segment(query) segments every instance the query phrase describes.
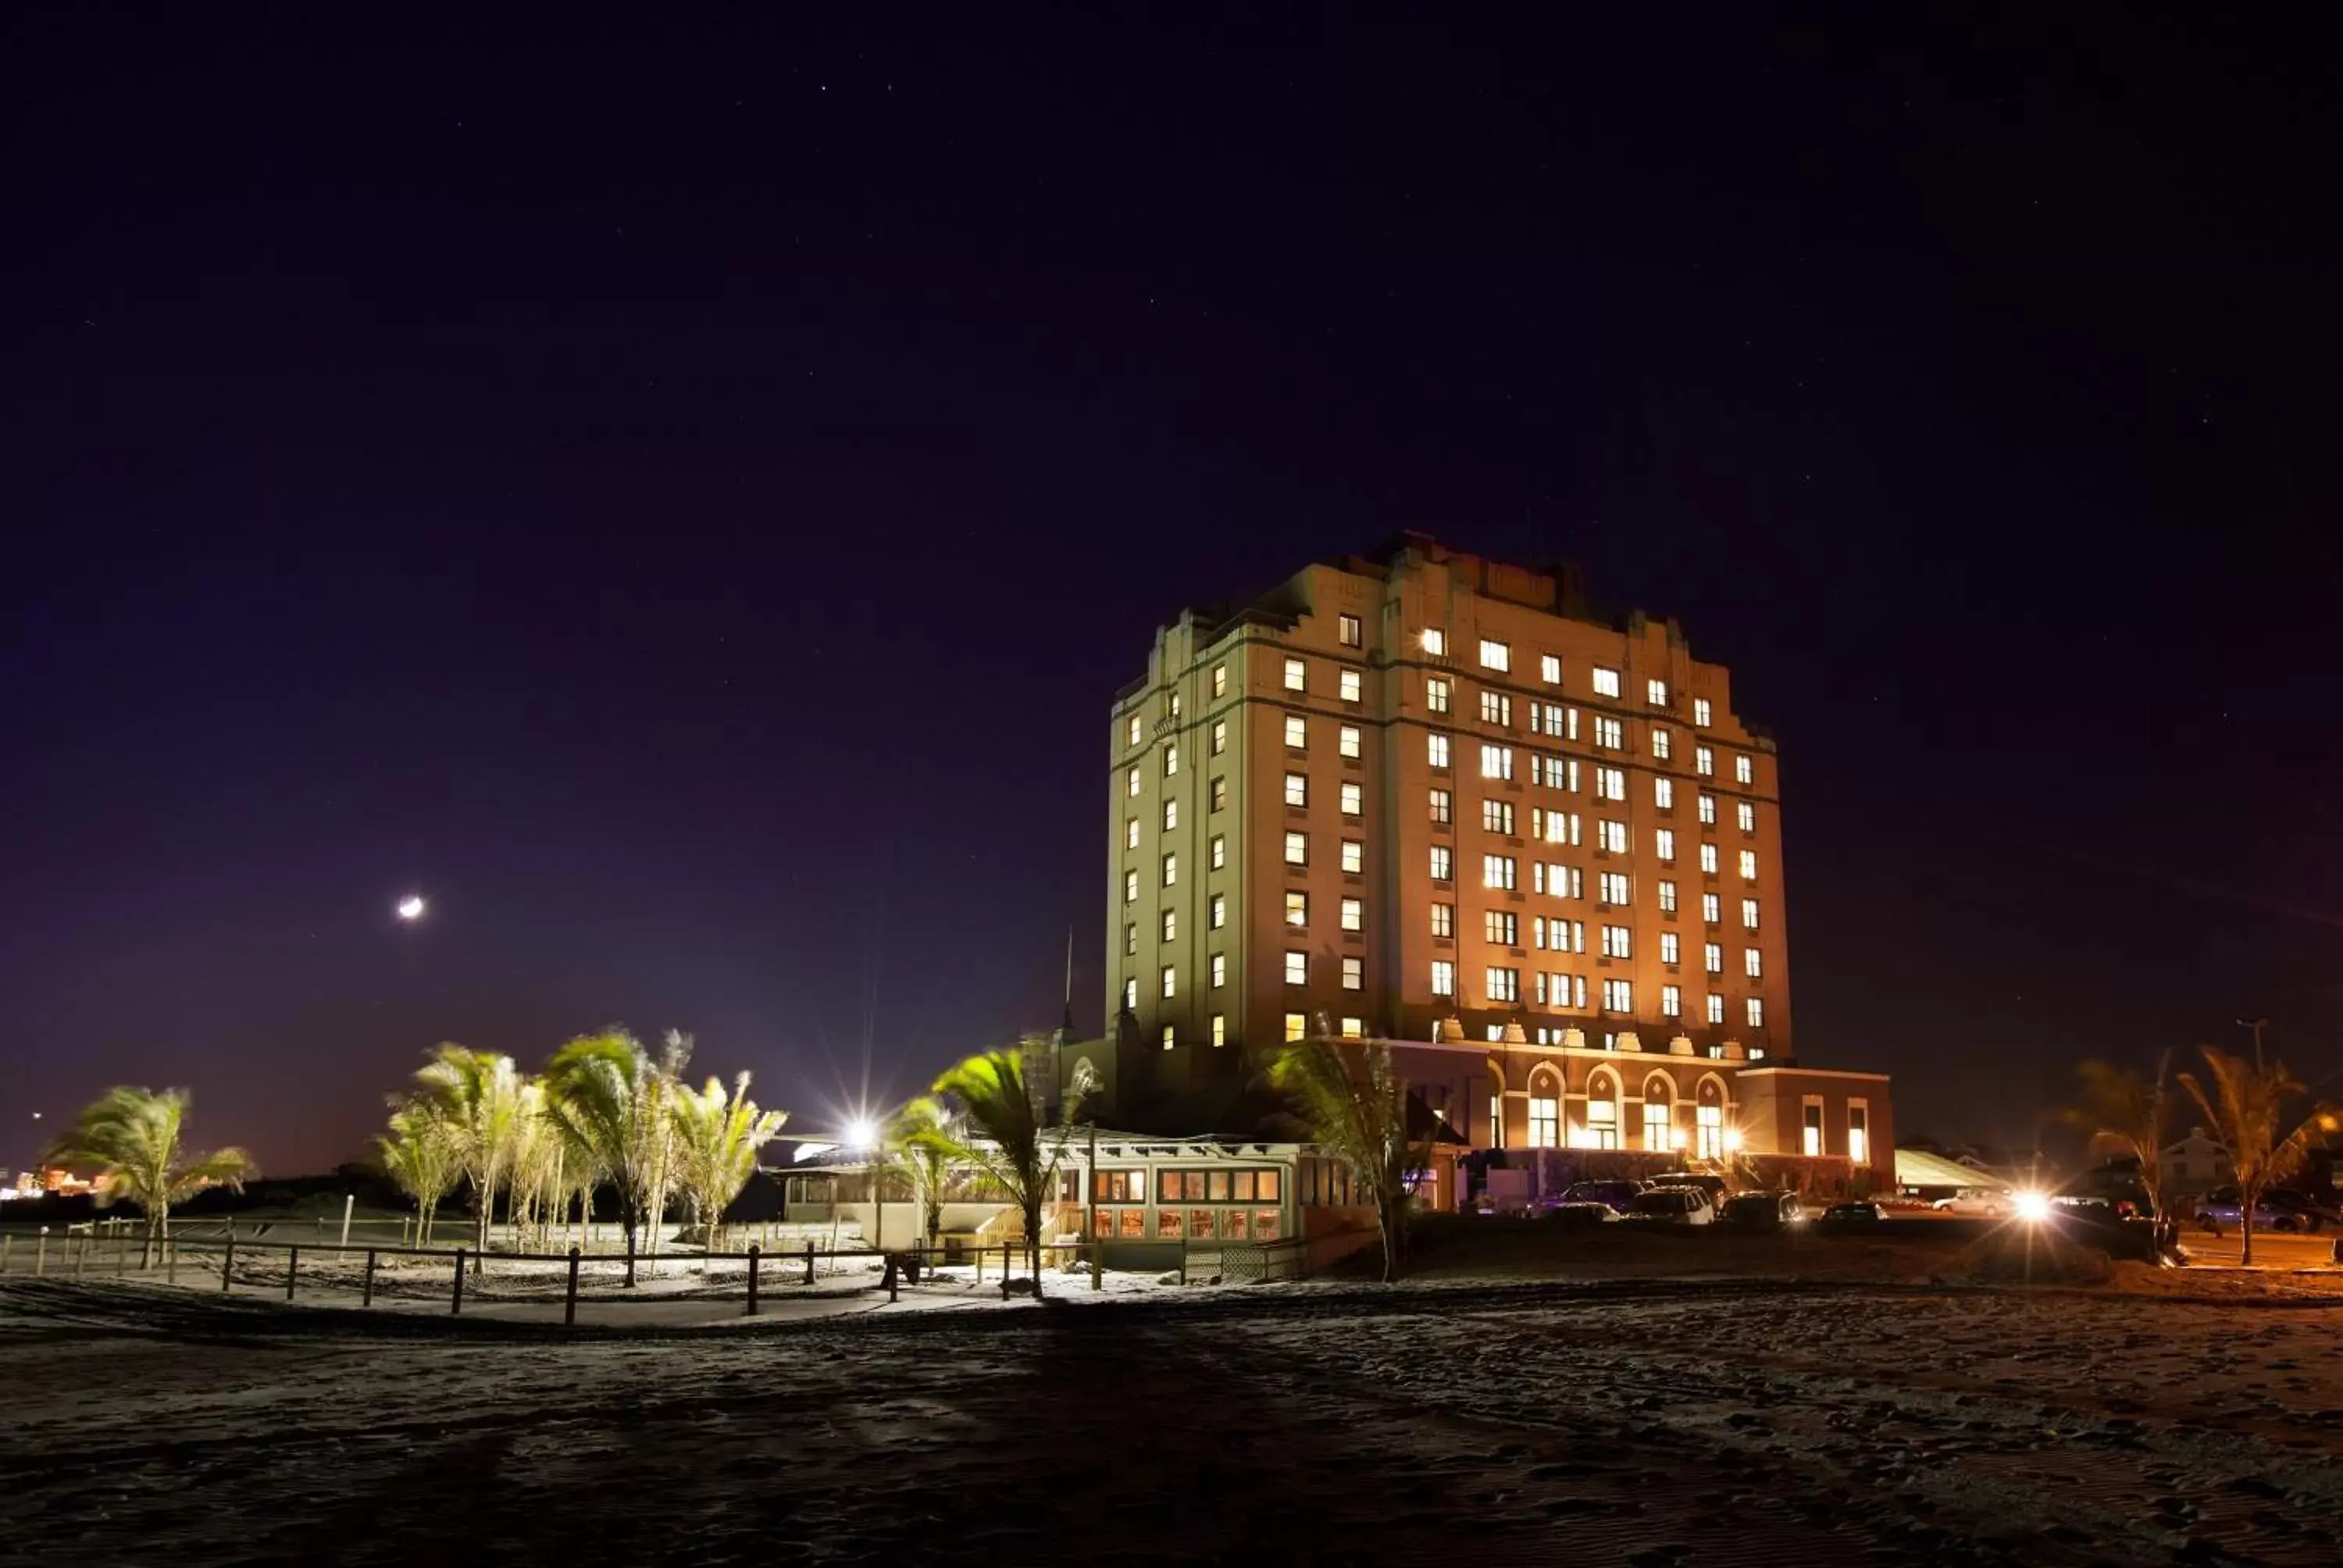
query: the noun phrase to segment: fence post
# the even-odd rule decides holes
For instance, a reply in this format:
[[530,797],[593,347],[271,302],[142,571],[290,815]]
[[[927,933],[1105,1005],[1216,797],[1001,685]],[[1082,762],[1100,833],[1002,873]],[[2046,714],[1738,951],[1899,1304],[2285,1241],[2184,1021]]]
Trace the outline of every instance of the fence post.
[[176,1285],[176,1239],[166,1232],[162,1241],[165,1267],[167,1285]]
[[815,1283],[815,1250],[813,1241],[809,1238],[806,1246],[806,1284],[809,1287]]
[[568,1248],[565,1307],[565,1326],[574,1326],[580,1267],[580,1249],[576,1243]]
[[224,1293],[230,1292],[235,1237],[232,1221],[226,1231],[221,1277],[221,1289]]
[[1011,1291],[1011,1262],[1012,1243],[1004,1241],[1003,1249],[1003,1271],[1001,1282],[1001,1296],[1004,1301],[1010,1300]]
[[74,1277],[77,1280],[83,1278],[85,1272],[87,1257],[92,1236],[90,1232],[85,1231],[78,1238],[80,1244],[74,1251]]
[[362,1307],[370,1307],[373,1292],[377,1253],[376,1250],[370,1248],[367,1251],[364,1268],[362,1286]]
[[761,1249],[759,1243],[751,1241],[748,1250],[747,1298],[746,1315],[754,1316],[759,1312],[759,1275]]
[[297,1277],[298,1247],[297,1243],[288,1249],[288,1268],[286,1299],[289,1302],[295,1299]]
[[46,1243],[49,1229],[45,1224],[40,1227],[36,1249],[35,1277],[41,1277],[45,1272]]
[[455,1265],[451,1302],[451,1315],[459,1315],[461,1311],[466,1261],[466,1251],[460,1244],[455,1251]]

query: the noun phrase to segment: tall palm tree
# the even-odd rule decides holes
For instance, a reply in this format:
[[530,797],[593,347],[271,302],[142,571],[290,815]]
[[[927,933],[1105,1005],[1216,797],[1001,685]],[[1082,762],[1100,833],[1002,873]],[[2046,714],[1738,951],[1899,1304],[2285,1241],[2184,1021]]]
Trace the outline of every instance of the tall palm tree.
[[2096,1060],[2084,1061],[2077,1070],[2083,1096],[2078,1103],[2063,1113],[2066,1121],[2087,1131],[2096,1146],[2111,1146],[2138,1160],[2141,1184],[2159,1221],[2164,1218],[2160,1155],[2170,1107],[2170,1052],[2160,1055],[2153,1078]]
[[387,1132],[376,1138],[382,1171],[417,1205],[416,1245],[427,1247],[437,1205],[458,1179],[457,1137],[428,1101],[395,1101]]
[[508,1181],[526,1108],[522,1080],[510,1057],[444,1042],[429,1054],[425,1066],[415,1073],[417,1098],[427,1103],[454,1133],[459,1171],[472,1184],[478,1208],[475,1271],[488,1247],[497,1190]]
[[776,1135],[788,1118],[784,1111],[761,1110],[746,1096],[751,1076],[746,1070],[739,1074],[729,1098],[719,1079],[710,1076],[699,1091],[679,1084],[671,1107],[679,1181],[690,1200],[702,1234],[705,1251],[718,1251],[722,1213],[756,1172],[758,1151]]
[[882,1146],[893,1151],[909,1174],[921,1212],[923,1239],[931,1249],[940,1242],[941,1211],[953,1157],[949,1140],[949,1122],[944,1107],[935,1099],[924,1098],[912,1101],[899,1111],[883,1134]]
[[160,1092],[118,1085],[82,1111],[72,1128],[51,1147],[45,1158],[57,1165],[96,1165],[95,1197],[101,1206],[126,1200],[140,1207],[146,1223],[140,1266],[149,1265],[156,1242],[167,1239],[170,1207],[209,1187],[224,1185],[236,1191],[257,1169],[243,1149],[229,1147],[206,1155],[187,1154],[180,1146],[192,1100],[187,1091],[172,1088]]
[[1022,1215],[1029,1266],[1037,1300],[1041,1293],[1041,1238],[1042,1208],[1052,1201],[1066,1148],[1065,1127],[1077,1117],[1082,1094],[1079,1086],[1070,1086],[1064,1097],[1060,1127],[1046,1127],[1024,1078],[1018,1052],[995,1050],[970,1058],[942,1074],[933,1084],[934,1092],[951,1101],[960,1111],[966,1132],[937,1131],[932,1139],[952,1158],[980,1166],[1007,1192]]
[[2258,1032],[2252,1059],[2206,1045],[2200,1047],[2207,1079],[2185,1071],[2177,1077],[2207,1117],[2208,1129],[2227,1149],[2239,1194],[2242,1233],[2241,1262],[2251,1265],[2255,1208],[2264,1192],[2287,1177],[2304,1158],[2315,1136],[2343,1125],[2332,1106],[2315,1104],[2297,1121],[2298,1099],[2307,1087],[2279,1062],[2265,1058]]
[[1355,1188],[1363,1185],[1377,1213],[1383,1251],[1383,1281],[1397,1281],[1404,1268],[1409,1171],[1419,1164],[1424,1151],[1410,1135],[1407,1089],[1386,1044],[1372,1041],[1337,1041],[1320,1033],[1281,1045],[1269,1059],[1267,1075],[1272,1085],[1285,1092],[1313,1141],[1330,1150],[1350,1168]]
[[634,1284],[639,1231],[647,1220],[655,1226],[664,1211],[668,1186],[673,1176],[675,1129],[671,1107],[689,1047],[689,1038],[670,1031],[660,1057],[655,1059],[628,1030],[614,1029],[572,1040],[555,1054],[548,1065],[546,1113],[572,1149],[583,1153],[617,1190],[626,1244],[626,1284]]

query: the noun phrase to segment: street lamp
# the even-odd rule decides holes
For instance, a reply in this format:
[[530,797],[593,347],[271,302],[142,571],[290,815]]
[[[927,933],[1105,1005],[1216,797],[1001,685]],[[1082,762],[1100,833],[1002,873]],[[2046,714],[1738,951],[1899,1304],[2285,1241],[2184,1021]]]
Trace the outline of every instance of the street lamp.
[[418,920],[426,911],[426,901],[420,895],[411,893],[401,898],[396,906],[396,912],[400,920],[410,923]]

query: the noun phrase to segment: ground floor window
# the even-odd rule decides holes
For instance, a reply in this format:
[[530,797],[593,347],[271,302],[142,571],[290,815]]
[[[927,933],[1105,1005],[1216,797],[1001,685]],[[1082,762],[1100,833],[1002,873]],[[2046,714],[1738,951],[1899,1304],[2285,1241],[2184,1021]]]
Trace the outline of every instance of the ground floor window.
[[1588,1146],[1596,1149],[1617,1149],[1621,1147],[1617,1101],[1610,1100],[1592,1100],[1588,1106]]
[[1723,1111],[1721,1105],[1702,1105],[1696,1108],[1696,1134],[1698,1157],[1703,1160],[1720,1160],[1724,1154]]
[[1528,1145],[1532,1148],[1554,1148],[1559,1146],[1559,1106],[1557,1099],[1533,1097],[1529,1101]]
[[1646,1099],[1644,1104],[1644,1147],[1650,1151],[1664,1151],[1673,1147],[1672,1105],[1669,1101]]

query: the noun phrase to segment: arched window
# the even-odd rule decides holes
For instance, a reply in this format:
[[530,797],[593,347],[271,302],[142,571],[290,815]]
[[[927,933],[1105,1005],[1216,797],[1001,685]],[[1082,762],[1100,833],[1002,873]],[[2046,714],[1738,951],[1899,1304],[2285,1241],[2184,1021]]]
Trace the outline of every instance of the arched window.
[[1527,1145],[1533,1149],[1560,1147],[1560,1127],[1561,1087],[1559,1078],[1551,1068],[1542,1067],[1532,1072],[1529,1083]]
[[1695,1111],[1695,1137],[1697,1156],[1702,1160],[1714,1161],[1722,1159],[1726,1151],[1727,1141],[1725,1096],[1721,1081],[1712,1074],[1703,1078],[1697,1089]]
[[1584,1147],[1614,1150],[1622,1147],[1620,1118],[1620,1091],[1617,1078],[1606,1072],[1599,1072],[1590,1080]]
[[1664,1151],[1678,1147],[1679,1138],[1674,1123],[1672,1082],[1663,1075],[1655,1074],[1647,1080],[1644,1089],[1643,1113],[1643,1146],[1646,1151]]

